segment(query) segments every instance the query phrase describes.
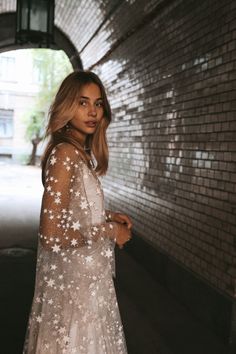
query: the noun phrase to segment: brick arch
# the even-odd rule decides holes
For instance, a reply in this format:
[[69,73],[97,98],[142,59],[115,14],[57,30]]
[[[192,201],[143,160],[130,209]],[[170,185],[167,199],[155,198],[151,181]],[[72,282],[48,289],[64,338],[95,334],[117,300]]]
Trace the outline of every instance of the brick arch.
[[[0,52],[5,52],[11,50],[17,49],[38,48],[38,46],[33,44],[29,44],[21,45],[15,43],[15,39],[16,13],[14,12],[9,12],[0,14]],[[74,70],[83,68],[82,62],[76,48],[70,40],[62,30],[55,26],[54,29],[54,34],[55,44],[51,46],[51,49],[60,50],[64,51],[68,57],[74,69]]]

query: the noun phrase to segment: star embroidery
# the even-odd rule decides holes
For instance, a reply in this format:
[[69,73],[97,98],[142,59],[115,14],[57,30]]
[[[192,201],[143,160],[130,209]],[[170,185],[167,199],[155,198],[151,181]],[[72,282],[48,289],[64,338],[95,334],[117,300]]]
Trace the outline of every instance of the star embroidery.
[[60,246],[55,244],[52,248],[52,251],[56,253],[58,253],[60,250]]
[[90,263],[93,259],[92,256],[86,256],[85,258],[86,262]]
[[58,196],[56,199],[55,197],[55,203],[57,204],[61,204],[61,200]]
[[55,282],[53,279],[49,279],[51,280],[47,281],[48,286],[53,287],[53,286]]
[[71,241],[71,245],[74,246],[75,246],[79,243],[78,242],[76,239],[72,239]]
[[63,341],[66,343],[68,343],[70,339],[70,337],[65,335],[63,338]]
[[107,249],[105,252],[105,257],[109,258],[112,257],[112,253],[111,249]]
[[37,316],[36,319],[37,322],[40,323],[42,322],[42,317],[41,316]]
[[52,156],[51,161],[50,159],[50,164],[53,165],[56,163],[57,159],[56,160],[55,156]]
[[58,331],[59,331],[60,335],[61,334],[65,333],[66,328],[64,327],[60,327]]
[[79,230],[81,226],[79,221],[75,222],[72,223],[74,224],[70,227],[73,228],[74,232],[75,230]]
[[86,209],[88,205],[87,201],[85,200],[80,203],[81,209]]

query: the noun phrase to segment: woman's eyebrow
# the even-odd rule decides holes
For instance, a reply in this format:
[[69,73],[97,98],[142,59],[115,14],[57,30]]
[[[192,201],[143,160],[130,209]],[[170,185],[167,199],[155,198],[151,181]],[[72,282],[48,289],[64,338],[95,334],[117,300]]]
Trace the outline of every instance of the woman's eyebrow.
[[[90,98],[86,96],[80,96],[80,98],[84,98],[85,99],[90,100]],[[95,101],[100,100],[102,100],[102,97],[98,97],[100,98],[96,98]]]

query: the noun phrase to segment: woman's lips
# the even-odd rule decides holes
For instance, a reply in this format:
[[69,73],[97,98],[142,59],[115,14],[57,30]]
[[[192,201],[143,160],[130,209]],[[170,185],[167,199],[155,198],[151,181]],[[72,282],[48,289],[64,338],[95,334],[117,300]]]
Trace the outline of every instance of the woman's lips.
[[89,121],[85,122],[86,126],[91,127],[95,127],[97,123],[98,122],[92,121]]

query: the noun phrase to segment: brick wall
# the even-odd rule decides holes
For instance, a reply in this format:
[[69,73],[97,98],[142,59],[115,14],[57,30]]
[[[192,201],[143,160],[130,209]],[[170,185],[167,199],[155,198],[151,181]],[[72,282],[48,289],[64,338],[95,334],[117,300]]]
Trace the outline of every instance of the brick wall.
[[186,0],[159,2],[132,1],[122,2],[110,20],[101,28],[82,53],[82,58],[85,68],[93,68],[102,78],[108,90],[113,112],[113,122],[109,129],[110,159],[109,173],[103,182],[109,207],[118,210],[122,210],[130,214],[134,222],[134,233],[140,236],[225,293],[236,297],[236,275],[235,268],[236,242],[236,99],[236,5],[235,1],[208,0],[202,1]]

